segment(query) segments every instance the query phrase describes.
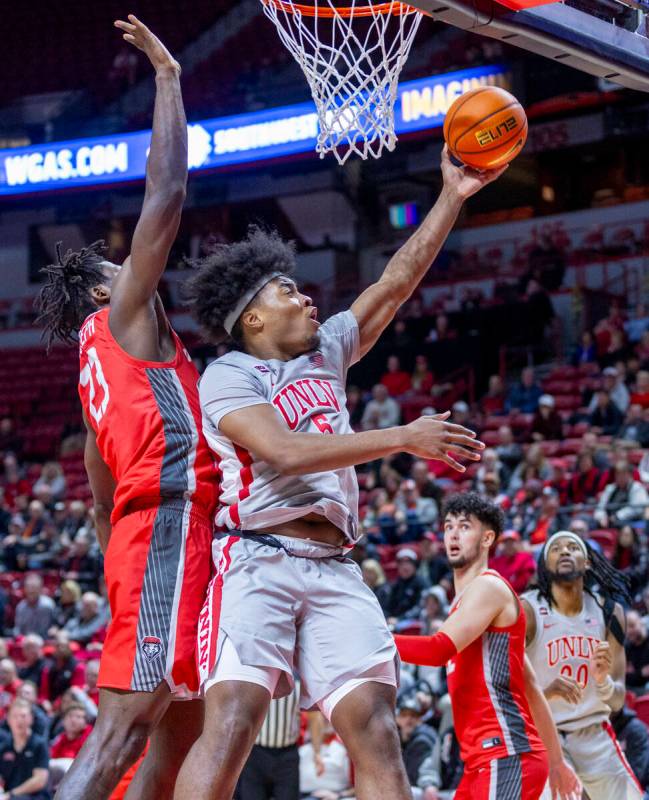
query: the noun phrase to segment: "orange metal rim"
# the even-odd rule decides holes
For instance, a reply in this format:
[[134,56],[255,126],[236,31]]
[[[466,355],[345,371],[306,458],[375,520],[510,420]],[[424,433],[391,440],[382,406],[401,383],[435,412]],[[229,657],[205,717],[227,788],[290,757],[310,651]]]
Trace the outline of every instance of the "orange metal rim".
[[261,0],[266,5],[272,5],[278,9],[292,14],[298,12],[304,16],[327,18],[338,16],[345,18],[364,17],[372,16],[376,14],[391,14],[399,16],[416,12],[417,9],[403,3],[395,2],[370,3],[363,7],[343,6],[335,9],[328,5],[318,6],[317,2],[313,5],[289,2],[288,0]]

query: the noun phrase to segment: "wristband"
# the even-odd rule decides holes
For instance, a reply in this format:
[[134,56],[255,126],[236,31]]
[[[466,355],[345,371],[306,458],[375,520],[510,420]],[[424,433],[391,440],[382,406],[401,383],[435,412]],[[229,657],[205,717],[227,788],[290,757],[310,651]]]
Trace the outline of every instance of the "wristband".
[[616,686],[610,675],[608,675],[603,685],[596,684],[596,691],[599,699],[600,699],[604,702],[608,702],[612,697],[615,691]]

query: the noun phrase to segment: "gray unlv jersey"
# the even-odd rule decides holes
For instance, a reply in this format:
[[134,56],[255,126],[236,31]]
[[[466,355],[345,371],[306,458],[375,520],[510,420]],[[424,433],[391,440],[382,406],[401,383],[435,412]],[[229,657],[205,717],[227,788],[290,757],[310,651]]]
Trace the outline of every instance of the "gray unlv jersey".
[[242,352],[231,352],[209,364],[200,381],[199,388],[204,434],[216,457],[222,475],[220,505],[216,518],[217,528],[251,530],[276,526],[281,535],[281,524],[312,513],[320,514],[340,529],[352,544],[358,540],[358,486],[354,467],[326,472],[287,476],[279,473],[224,436],[219,429],[220,420],[230,412],[258,404],[271,404],[289,430],[313,434],[313,447],[318,448],[318,437],[329,433],[344,434],[353,433],[346,408],[345,382],[348,368],[360,359],[358,323],[350,310],[329,318],[319,329],[320,344],[318,349],[286,362],[278,360],[261,360]]
[[572,618],[561,614],[534,591],[529,591],[522,596],[533,609],[536,620],[536,636],[526,649],[526,653],[534,669],[540,686],[543,690],[558,676],[563,675],[575,679],[583,689],[582,701],[576,705],[554,698],[549,701],[553,718],[558,729],[565,732],[571,732],[608,720],[612,709],[598,697],[594,681],[590,674],[589,660],[595,646],[599,641],[606,641],[606,627],[602,610],[594,598],[585,591],[582,612]]

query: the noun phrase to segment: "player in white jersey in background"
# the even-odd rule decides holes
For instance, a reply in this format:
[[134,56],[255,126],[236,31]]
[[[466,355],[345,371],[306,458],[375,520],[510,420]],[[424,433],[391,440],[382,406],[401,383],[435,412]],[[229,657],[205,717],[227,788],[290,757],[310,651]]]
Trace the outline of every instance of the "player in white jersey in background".
[[187,293],[194,314],[213,343],[230,333],[240,348],[208,365],[200,385],[204,432],[220,464],[222,509],[216,523],[224,530],[213,543],[216,571],[199,628],[199,659],[206,699],[206,725],[183,767],[176,788],[176,800],[228,800],[272,697],[289,691],[294,667],[301,677],[303,708],[320,707],[342,739],[355,765],[356,796],[360,799],[405,800],[412,796],[402,761],[394,714],[397,680],[395,646],[376,598],[362,580],[360,569],[343,554],[359,539],[357,482],[353,466],[401,451],[442,460],[463,472],[459,459],[478,460],[483,446],[468,429],[446,422],[447,413],[388,430],[353,433],[346,408],[345,383],[348,368],[368,352],[421,281],[452,228],[464,200],[500,175],[502,170],[480,173],[453,165],[445,152],[442,163],[444,185],[439,199],[418,230],[391,259],[379,281],[362,293],[349,309],[320,324],[310,298],[300,293],[290,275],[295,268],[295,250],[275,235],[254,227],[243,242],[220,246],[199,263]]
[[[624,706],[626,662],[624,643],[625,618],[623,608],[616,600],[628,601],[628,588],[624,577],[577,535],[568,531],[559,531],[548,539],[539,558],[537,587],[524,594],[522,600],[527,619],[526,652],[548,701],[559,732],[565,757],[573,766],[591,800],[640,800],[643,793],[622,751],[609,720],[611,712]],[[542,800],[550,800],[551,796],[547,787]]]

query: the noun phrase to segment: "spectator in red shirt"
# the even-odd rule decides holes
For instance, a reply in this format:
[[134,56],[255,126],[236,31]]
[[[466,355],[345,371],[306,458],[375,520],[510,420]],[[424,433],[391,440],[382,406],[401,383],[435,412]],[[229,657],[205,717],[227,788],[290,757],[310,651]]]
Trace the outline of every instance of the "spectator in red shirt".
[[2,484],[4,488],[5,501],[11,510],[17,510],[16,503],[16,498],[20,495],[24,495],[29,496],[31,492],[31,484],[21,473],[16,457],[13,453],[7,453],[4,458],[4,475],[2,479]]
[[411,378],[409,374],[401,369],[399,358],[393,354],[387,361],[387,371],[382,375],[381,382],[388,390],[389,394],[393,397],[397,397],[403,395],[411,389]]
[[568,499],[569,503],[577,505],[596,499],[610,481],[610,471],[606,469],[600,469],[595,466],[591,451],[582,451],[579,455],[577,461],[577,468],[570,481],[568,489]]
[[84,707],[80,704],[72,704],[65,711],[62,719],[63,731],[55,738],[50,747],[50,777],[52,789],[56,789],[58,785],[67,771],[91,732],[92,728],[88,721]]
[[415,367],[411,379],[411,386],[414,392],[418,394],[429,395],[432,389],[434,377],[429,367],[428,360],[425,355],[417,355],[415,359]]
[[636,387],[631,396],[631,404],[636,404],[642,406],[643,409],[649,408],[649,371],[642,370],[637,373],[636,380]]
[[532,545],[544,544],[553,531],[564,529],[566,527],[564,518],[560,512],[560,503],[558,494],[551,486],[546,486],[543,490],[541,496],[541,502],[538,511],[532,518],[526,527],[526,532],[529,536],[529,540]]
[[489,567],[503,576],[512,586],[517,593],[524,592],[536,570],[536,563],[532,554],[522,549],[521,536],[516,530],[510,530],[505,532],[499,537],[497,554],[489,560]]
[[483,398],[481,402],[481,407],[484,415],[496,415],[504,413],[504,408],[506,396],[502,380],[499,374],[490,375],[487,394]]
[[0,662],[0,716],[4,717],[8,708],[16,697],[18,691],[22,683],[18,676],[17,668],[15,662],[9,658],[3,658]]
[[598,354],[601,357],[605,355],[610,346],[613,332],[623,330],[624,320],[620,310],[617,305],[613,304],[610,309],[608,317],[601,320],[595,328],[595,336]]
[[549,485],[558,493],[561,506],[567,505],[570,485],[570,478],[568,472],[568,464],[566,460],[560,458],[556,458],[551,460],[552,473]]
[[67,708],[62,718],[63,732],[57,736],[51,744],[50,755],[52,759],[71,759],[75,758],[92,729],[88,721],[83,705],[74,703]]

